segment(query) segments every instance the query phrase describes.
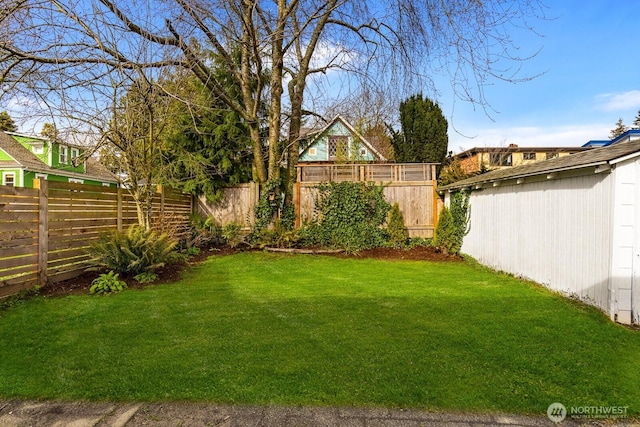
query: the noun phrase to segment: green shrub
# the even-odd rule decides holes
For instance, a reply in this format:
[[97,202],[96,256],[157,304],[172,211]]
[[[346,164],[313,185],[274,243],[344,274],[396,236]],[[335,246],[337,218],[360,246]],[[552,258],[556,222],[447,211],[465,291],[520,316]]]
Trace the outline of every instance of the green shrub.
[[155,281],[158,279],[158,275],[156,273],[148,271],[146,271],[134,276],[135,280],[140,283],[150,283]]
[[432,238],[413,237],[409,240],[408,247],[412,248],[417,247],[432,247],[434,246]]
[[153,231],[134,225],[129,228],[127,232],[114,231],[103,233],[98,240],[90,245],[89,253],[91,257],[89,261],[89,271],[110,270],[123,274],[137,275],[144,272],[151,272],[156,269],[163,267],[171,257],[172,252],[177,243],[169,238],[166,234],[157,234]]
[[199,247],[195,246],[191,246],[186,249],[186,255],[189,256],[195,256],[200,254],[201,253],[201,249]]
[[274,223],[273,228],[270,229],[266,228],[254,230],[251,237],[251,243],[261,248],[268,247],[289,248],[297,246],[300,241],[300,231],[284,225],[282,221],[278,219]]
[[98,277],[92,281],[92,284],[89,290],[90,294],[106,294],[118,292],[123,290],[127,288],[127,283],[119,279],[119,275],[113,271],[109,271],[108,273],[102,274]]
[[348,252],[354,252],[384,245],[385,241],[384,230],[380,227],[385,221],[391,205],[383,197],[383,188],[370,183],[338,182],[332,182],[328,184],[322,184],[318,186],[319,193],[316,203],[316,209],[314,221],[306,227],[304,234],[307,239],[325,247],[343,248]]
[[407,242],[409,239],[408,231],[405,225],[404,219],[398,203],[396,201],[389,212],[389,218],[387,226],[387,232],[389,240],[389,246],[395,248],[402,248],[406,247]]
[[459,241],[457,237],[457,231],[450,211],[445,205],[440,214],[436,230],[434,242],[435,246],[439,248],[444,254],[457,254],[460,249]]
[[254,212],[255,214],[255,229],[260,230],[268,228],[273,222],[280,208],[283,206],[285,193],[281,188],[281,183],[280,179],[270,179],[260,187],[260,197]]
[[469,192],[465,191],[460,191],[452,194],[450,200],[450,210],[456,230],[457,245],[461,248],[463,243],[464,236],[468,235],[469,229],[469,217],[470,213],[469,204]]
[[190,216],[189,221],[190,232],[181,244],[183,248],[203,247],[212,244],[217,245],[222,243],[222,227],[218,224],[213,216],[206,217],[199,213],[195,213]]
[[244,241],[244,236],[242,233],[242,229],[240,225],[233,223],[228,223],[223,227],[222,232],[222,236],[226,243],[229,247],[234,248]]

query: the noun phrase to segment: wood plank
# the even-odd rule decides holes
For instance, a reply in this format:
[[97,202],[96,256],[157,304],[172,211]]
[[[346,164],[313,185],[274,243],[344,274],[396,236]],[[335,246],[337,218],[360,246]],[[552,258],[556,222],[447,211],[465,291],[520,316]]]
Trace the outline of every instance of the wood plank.
[[38,284],[37,277],[30,275],[22,280],[16,283],[5,283],[4,285],[0,283],[0,298],[2,298],[13,295],[17,294],[21,291],[34,288]]
[[78,269],[59,272],[54,273],[49,276],[49,283],[56,283],[67,280],[77,277],[81,275],[85,272],[85,268],[78,268]]
[[0,289],[3,287],[10,286],[23,283],[28,282],[32,280],[37,280],[37,272],[32,272],[34,273],[28,273],[20,276],[2,280],[0,280]]
[[33,240],[37,242],[37,238],[38,236],[36,230],[23,230],[10,232],[10,231],[5,232],[2,230],[0,230],[0,245],[16,245],[31,244],[28,240]]
[[56,268],[67,265],[74,264],[82,264],[82,268],[85,269],[88,267],[87,261],[90,259],[90,256],[86,255],[67,259],[63,259],[54,261],[48,263],[48,275],[53,271],[57,271]]
[[49,204],[50,210],[59,210],[63,208],[70,207],[78,208],[79,207],[95,207],[99,209],[103,209],[109,207],[114,208],[115,204],[114,200],[89,200],[85,199],[81,200],[55,199],[54,200],[50,199]]
[[20,256],[36,254],[38,251],[38,245],[32,245],[30,246],[4,247],[0,248],[0,259],[15,257]]
[[7,196],[13,196],[34,198],[38,198],[38,191],[34,189],[21,187],[0,186],[0,197]]
[[93,241],[97,241],[97,237],[96,239],[73,239],[51,242],[49,242],[49,249],[50,253],[54,251],[69,250],[79,248],[87,248]]
[[86,211],[80,211],[76,212],[68,211],[49,212],[48,218],[52,222],[63,220],[91,219],[116,219],[117,211],[112,210],[110,211],[105,211],[98,214],[94,212]]
[[64,259],[68,259],[80,256],[87,254],[88,246],[81,248],[74,248],[67,250],[62,250],[49,253],[49,261],[56,261]]
[[97,230],[83,230],[83,233],[76,230],[72,230],[71,233],[65,234],[57,234],[52,236],[50,232],[49,238],[49,242],[52,243],[62,242],[71,240],[78,241],[89,241],[97,239],[101,236],[101,232]]
[[50,181],[50,189],[55,190],[70,190],[91,192],[108,193],[115,193],[118,189],[111,187],[107,187],[99,185],[78,184],[74,183],[67,183],[54,181]]
[[6,258],[0,259],[0,269],[5,269],[25,265],[35,265],[37,268],[37,254],[30,254],[11,258]]
[[0,271],[0,280],[13,276],[20,274],[28,273],[32,272],[37,273],[38,269],[37,263],[35,264],[28,264],[16,266],[9,269],[4,270]]
[[37,211],[20,211],[8,210],[0,211],[0,222],[12,222],[16,221],[25,222],[37,222],[39,218]]
[[0,195],[0,207],[5,208],[6,206],[19,205],[33,205],[37,206],[38,202],[38,198],[34,197],[28,197],[9,195]]
[[69,220],[65,221],[53,221],[50,228],[52,230],[59,229],[68,230],[77,229],[85,227],[100,227],[111,226],[115,228],[116,220],[115,218],[107,219],[80,220],[72,221]]

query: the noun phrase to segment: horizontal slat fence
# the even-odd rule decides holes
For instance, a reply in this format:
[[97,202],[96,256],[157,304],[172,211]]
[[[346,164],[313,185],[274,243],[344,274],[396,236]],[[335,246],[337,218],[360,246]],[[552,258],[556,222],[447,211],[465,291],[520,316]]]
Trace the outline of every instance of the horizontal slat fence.
[[23,188],[0,186],[0,296],[11,294],[36,285],[38,281],[38,244],[39,194],[38,190]]
[[[118,229],[124,230],[137,222],[137,212],[133,197],[125,190],[106,187],[44,181],[39,181],[36,189],[30,189],[0,186],[0,298],[37,285],[44,286],[74,277],[82,273],[86,267],[87,249],[92,241],[97,240],[102,232]],[[177,237],[186,230],[188,218],[192,211],[192,197],[173,190],[159,188],[153,199],[153,212],[154,224],[159,231],[170,233]]]

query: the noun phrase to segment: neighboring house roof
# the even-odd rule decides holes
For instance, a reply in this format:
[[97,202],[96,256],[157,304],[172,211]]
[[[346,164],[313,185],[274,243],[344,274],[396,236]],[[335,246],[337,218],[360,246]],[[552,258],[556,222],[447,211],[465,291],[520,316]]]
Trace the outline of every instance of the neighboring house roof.
[[455,158],[463,158],[470,157],[478,153],[498,153],[496,152],[505,153],[538,152],[570,152],[575,153],[591,149],[591,147],[574,147],[576,146],[568,147],[521,147],[514,144],[506,147],[475,147],[464,151],[453,156]]
[[305,128],[306,135],[303,136],[308,139],[308,144],[306,144],[300,148],[300,156],[323,136],[325,132],[338,122],[341,122],[351,133],[355,137],[380,160],[385,161],[387,160],[374,145],[363,136],[345,119],[339,115],[338,115],[321,129],[316,131],[309,131]]
[[8,134],[4,132],[0,132],[0,149],[4,150],[15,161],[0,161],[0,167],[16,167],[28,169],[39,173],[52,174],[72,177],[82,179],[93,179],[100,181],[118,182],[117,177],[95,159],[91,157],[86,158],[86,164],[85,173],[79,173],[51,167],[44,163],[36,156],[21,144]]
[[439,188],[439,190],[448,190],[464,188],[480,184],[509,179],[525,178],[525,177],[582,168],[603,166],[613,163],[617,160],[632,155],[640,155],[640,140],[636,140],[631,142],[606,146],[599,148],[592,148],[587,151],[571,155],[514,167],[505,169],[499,169],[456,182]]
[[607,146],[620,143],[626,142],[630,142],[635,140],[640,139],[640,129],[636,128],[631,128],[633,129],[629,129],[617,137],[610,140],[592,140],[583,145],[583,147],[602,146]]

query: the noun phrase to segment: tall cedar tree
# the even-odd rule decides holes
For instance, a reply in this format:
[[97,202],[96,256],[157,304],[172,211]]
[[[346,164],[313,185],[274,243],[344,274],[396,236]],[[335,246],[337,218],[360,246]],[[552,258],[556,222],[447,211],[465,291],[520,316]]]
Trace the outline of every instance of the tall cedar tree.
[[422,93],[411,97],[401,103],[400,108],[400,117],[401,131],[393,133],[392,143],[395,153],[395,160],[400,163],[442,163],[446,157],[448,148],[448,137],[447,130],[448,124],[438,104],[427,98],[423,98]]

